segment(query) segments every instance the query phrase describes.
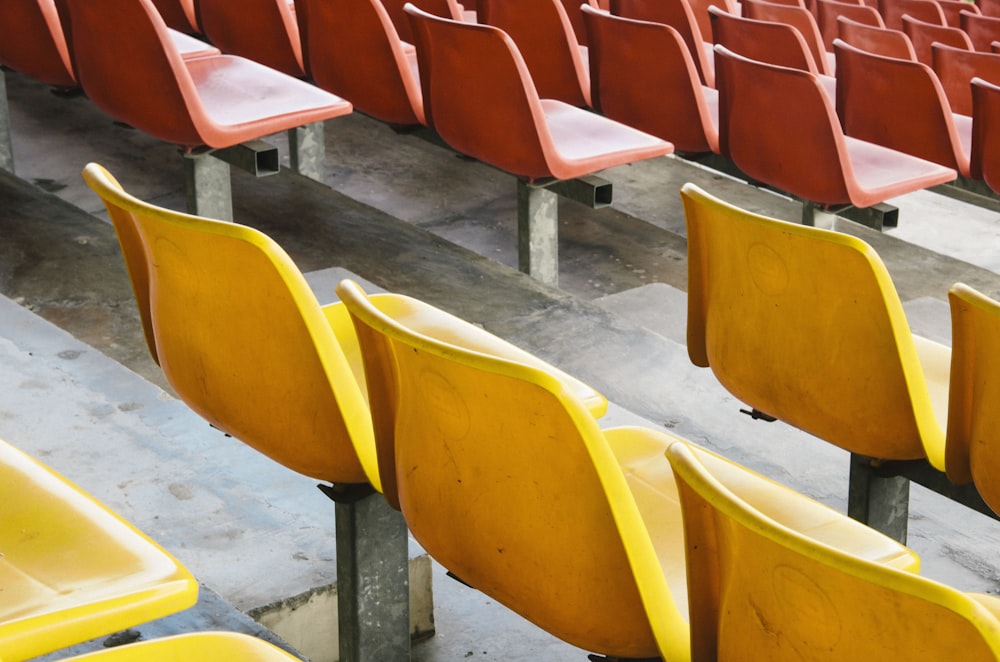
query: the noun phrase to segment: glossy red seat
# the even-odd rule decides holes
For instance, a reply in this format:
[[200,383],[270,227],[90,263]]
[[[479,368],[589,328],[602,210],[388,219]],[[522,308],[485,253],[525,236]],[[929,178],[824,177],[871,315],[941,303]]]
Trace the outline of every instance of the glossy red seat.
[[730,158],[748,176],[812,203],[825,206],[850,205],[860,208],[869,207],[893,197],[956,179],[955,171],[884,147],[844,135],[830,99],[816,75],[808,71],[763,63],[733,53],[717,44],[716,57],[719,68],[720,146],[722,154]]
[[830,76],[834,75],[832,52],[828,54],[823,42],[816,19],[809,10],[802,6],[770,2],[763,0],[743,0],[742,5],[743,16],[750,19],[783,23],[794,27],[802,36],[813,58],[819,73]]
[[678,151],[695,153],[718,152],[718,97],[715,90],[702,84],[689,51],[678,31],[668,25],[625,18],[585,7],[583,13],[589,35],[592,94],[595,109],[610,118],[672,142]]
[[692,4],[684,0],[611,0],[610,9],[612,14],[632,19],[665,24],[674,28],[682,36],[704,85],[714,87],[714,66],[711,40],[712,36],[711,30],[703,31],[697,19]]
[[932,44],[939,43],[972,51],[973,45],[965,32],[960,29],[926,22],[904,14],[901,19],[904,33],[909,37],[918,61],[929,66],[933,65]]
[[875,27],[856,22],[845,17],[839,17],[838,21],[838,38],[848,44],[869,52],[895,58],[917,60],[910,38],[903,31],[891,29]]
[[287,0],[242,0],[235,2],[228,0],[197,0],[198,20],[205,36],[225,53],[244,57],[294,77],[303,78],[305,74],[298,26],[295,15]]
[[971,118],[953,114],[945,93],[933,70],[923,63],[886,57],[864,51],[837,40],[834,45],[838,64],[837,110],[847,135],[891,148],[953,169],[966,178],[970,176],[969,159],[972,132]]
[[864,5],[845,2],[839,2],[835,0],[817,0],[818,24],[822,36],[825,49],[832,52],[832,43],[838,36],[838,17],[843,16],[858,23],[880,28],[885,28],[881,16],[875,8]]
[[579,107],[589,107],[591,102],[588,65],[582,54],[567,13],[560,0],[478,0],[478,22],[500,28],[513,40],[526,64],[539,96],[543,98],[554,99]]
[[960,15],[960,26],[969,37],[976,51],[990,52],[992,43],[1000,40],[1000,18],[985,15],[964,10]]
[[297,0],[297,12],[301,30],[304,57],[309,77],[320,87],[349,100],[357,110],[388,123],[401,126],[425,124],[415,48],[402,41],[381,0]]
[[932,49],[933,55],[933,68],[948,98],[952,112],[972,117],[973,112],[971,80],[976,77],[995,83],[1000,83],[1000,54],[967,50],[940,44],[934,44]]
[[993,191],[1000,192],[1000,86],[976,78],[972,80],[973,116],[973,131],[970,168],[972,178],[984,180]]
[[423,10],[435,15],[456,20],[469,20],[475,23],[474,14],[470,16],[466,11],[463,5],[456,0],[381,0],[401,39],[405,42],[413,44],[414,39],[409,20],[404,10],[405,4],[410,3]]

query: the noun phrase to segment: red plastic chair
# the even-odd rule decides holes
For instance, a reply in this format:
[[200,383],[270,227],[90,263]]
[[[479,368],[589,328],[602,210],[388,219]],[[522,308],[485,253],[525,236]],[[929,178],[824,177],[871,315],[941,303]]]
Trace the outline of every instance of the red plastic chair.
[[976,4],[982,13],[983,15],[1000,18],[1000,0],[976,0]]
[[241,0],[237,3],[230,0],[197,0],[198,22],[206,37],[224,52],[250,59],[292,76],[300,78],[305,76],[298,26],[295,15],[287,0]]
[[322,88],[351,101],[355,109],[388,123],[403,126],[425,124],[415,49],[401,40],[388,13],[380,0],[297,0],[297,14],[301,30],[304,57],[309,77]]
[[350,113],[351,104],[324,91],[246,59],[222,54],[183,61],[170,39],[166,27],[150,0],[68,0],[72,30],[72,41],[81,84],[90,99],[107,114],[165,141],[180,145],[188,152],[201,145],[221,148],[310,123]]
[[990,52],[992,43],[1000,40],[1000,18],[985,15],[969,11],[962,11],[960,15],[960,26],[969,37],[976,51]]
[[597,0],[560,0],[570,21],[574,33],[578,43],[583,46],[588,46],[586,30],[584,23],[583,14],[581,10],[582,6],[585,5],[596,9],[600,9],[599,4]]
[[841,16],[862,24],[880,28],[884,28],[884,22],[876,9],[865,5],[829,0],[817,0],[818,24],[823,40],[824,48],[832,53],[832,43],[838,36],[838,18]]
[[718,152],[718,97],[715,89],[702,85],[689,51],[678,31],[666,25],[615,16],[584,6],[583,14],[589,36],[592,91],[594,108],[606,116],[643,131],[672,142],[678,151],[695,153]]
[[511,38],[498,28],[436,17],[411,5],[406,7],[415,34],[426,118],[442,139],[456,150],[531,181],[548,178],[571,179],[610,167],[670,153],[673,145],[619,123],[559,101],[539,98],[525,64]]
[[888,29],[902,30],[901,18],[905,13],[929,22],[946,26],[946,21],[943,12],[934,0],[878,0],[878,8]]
[[990,83],[975,77],[971,82],[973,103],[973,132],[970,164],[971,178],[984,180],[993,191],[1000,192],[1000,86]]
[[716,51],[720,113],[720,151],[748,176],[810,202],[824,206],[851,205],[860,208],[872,206],[893,197],[956,179],[955,171],[902,153],[844,135],[832,103],[815,73],[803,70],[773,65],[742,57],[717,44]]
[[575,106],[589,107],[591,102],[588,66],[582,54],[567,13],[560,0],[478,0],[478,22],[499,28],[512,38],[527,66],[539,95],[543,98],[560,100]]
[[1000,54],[972,51],[940,44],[933,44],[933,68],[945,92],[953,113],[969,116],[973,115],[971,80],[977,77],[1000,85]]
[[847,135],[891,148],[953,169],[963,176],[969,177],[969,157],[972,133],[971,118],[953,114],[942,86],[931,68],[923,63],[886,57],[866,52],[837,40],[835,46],[838,68],[837,111]]
[[423,10],[435,15],[456,20],[470,20],[470,16],[466,14],[464,7],[456,0],[381,0],[391,19],[401,39],[405,42],[413,44],[414,39],[409,20],[404,10],[405,4],[410,3]]
[[938,5],[944,15],[947,26],[958,28],[962,28],[961,17],[962,12],[966,12],[976,15],[981,15],[979,8],[974,4],[965,0],[934,0]]
[[711,45],[712,33],[709,24],[707,32],[701,27],[691,4],[685,0],[610,0],[610,11],[614,15],[637,20],[666,24],[678,31],[688,48],[703,83],[714,88],[714,66]]
[[933,65],[932,44],[938,43],[973,51],[973,45],[966,33],[960,29],[926,22],[904,14],[901,19],[904,33],[909,37],[918,61],[929,66]]
[[903,31],[875,27],[856,22],[845,17],[837,18],[838,25],[838,38],[846,43],[871,53],[875,53],[889,57],[916,61],[917,57],[909,37]]
[[819,28],[813,13],[803,6],[770,2],[762,0],[742,0],[742,6],[743,16],[749,19],[782,23],[792,26],[801,34],[813,58],[819,73],[830,76],[834,75],[832,55],[827,53]]
[[167,25],[172,28],[187,34],[199,34],[201,30],[198,22],[195,0],[152,0],[154,4]]

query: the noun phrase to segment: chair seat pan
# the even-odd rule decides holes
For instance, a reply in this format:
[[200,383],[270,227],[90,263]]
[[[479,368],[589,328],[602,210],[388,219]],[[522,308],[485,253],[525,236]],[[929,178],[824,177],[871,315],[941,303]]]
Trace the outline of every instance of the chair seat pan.
[[670,143],[622,124],[557,100],[543,99],[541,104],[559,162],[549,164],[553,176],[558,179],[570,179],[608,168],[644,159],[669,154],[674,150]]
[[326,92],[312,85],[285,75],[249,60],[235,56],[221,55],[213,57],[204,57],[186,61],[210,126],[202,127],[202,142],[210,147],[222,148],[306,124],[349,114],[353,108],[349,102]]
[[851,191],[850,203],[859,208],[869,207],[890,198],[920,189],[955,180],[958,174],[954,170],[868,142],[845,136],[845,141],[850,161],[860,189]]
[[187,59],[221,54],[220,50],[214,46],[177,30],[167,28],[174,45],[183,58]]
[[0,533],[0,654],[5,659],[25,659],[183,610],[196,602],[197,582],[178,562],[102,505],[14,447],[0,441],[0,499],[4,513]]

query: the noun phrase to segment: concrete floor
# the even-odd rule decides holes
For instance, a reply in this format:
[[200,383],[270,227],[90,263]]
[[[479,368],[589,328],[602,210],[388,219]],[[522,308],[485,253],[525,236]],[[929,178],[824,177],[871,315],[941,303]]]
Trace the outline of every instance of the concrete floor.
[[[605,424],[641,421],[702,443],[843,511],[846,500],[847,454],[787,426],[752,422],[707,371],[691,366],[683,346],[686,278],[684,227],[678,189],[687,180],[741,206],[789,220],[799,218],[797,203],[670,157],[604,172],[615,184],[616,204],[596,212],[571,202],[560,202],[560,289],[547,288],[516,272],[514,178],[357,114],[328,123],[326,187],[286,172],[260,181],[234,171],[235,218],[270,234],[290,253],[324,300],[346,270],[380,287],[421,297],[525,347],[603,390],[614,406]],[[170,395],[145,350],[124,266],[101,203],[80,181],[79,171],[89,160],[101,162],[135,195],[168,207],[183,209],[181,160],[175,148],[111,122],[83,98],[58,98],[38,83],[7,73],[17,179],[0,174],[0,359],[5,380],[0,383],[0,436],[33,451],[110,504],[177,554],[221,601],[245,611],[331,581],[332,511],[308,481],[273,474],[273,467],[211,432]],[[947,288],[958,280],[1000,297],[1000,219],[996,213],[926,192],[892,201],[901,208],[899,228],[881,234],[840,219],[829,222],[870,242],[886,262],[916,332],[948,340]],[[583,660],[583,652],[556,641],[481,595],[443,577],[435,565],[435,636],[415,646],[413,659]],[[909,542],[923,557],[925,574],[967,590],[1000,591],[1000,524],[914,487]],[[122,459],[133,455],[153,457],[153,471],[137,471]],[[166,457],[161,442],[184,450]],[[237,465],[253,477],[232,472]]]

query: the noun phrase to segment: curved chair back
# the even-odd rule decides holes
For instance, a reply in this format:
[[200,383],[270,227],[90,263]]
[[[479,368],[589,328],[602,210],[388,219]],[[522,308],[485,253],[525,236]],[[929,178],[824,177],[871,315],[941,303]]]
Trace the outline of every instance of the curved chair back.
[[403,6],[410,3],[422,10],[434,15],[455,20],[463,20],[463,11],[457,0],[380,0],[387,12],[396,29],[399,36],[404,42],[413,43],[415,39],[410,23]]
[[[696,17],[692,5],[686,0],[610,0],[610,11],[613,15],[631,19],[664,24],[671,26],[680,34],[689,51],[703,84],[711,87],[715,86],[714,67],[710,53],[704,45],[712,40],[712,30],[703,30]],[[706,9],[706,26],[710,29],[707,19],[708,14]]]
[[7,0],[0,4],[0,64],[58,88],[73,88],[77,86],[66,40],[54,0]]
[[932,48],[933,60],[933,68],[948,98],[952,112],[968,116],[973,115],[971,80],[976,77],[1000,84],[1000,54],[968,50],[935,43]]
[[743,0],[742,5],[744,17],[755,20],[782,23],[792,26],[797,30],[803,38],[816,65],[818,73],[829,75],[833,73],[814,14],[803,6],[777,3],[763,0]]
[[822,36],[825,49],[832,52],[832,43],[838,36],[838,18],[842,16],[859,23],[876,27],[885,28],[881,16],[875,8],[865,5],[833,0],[817,0],[816,4],[817,10],[817,22]]
[[590,106],[590,86],[588,66],[583,57],[567,13],[560,0],[478,0],[478,22],[500,28],[512,39],[525,62],[539,97],[559,100],[578,107]]
[[1000,40],[1000,18],[988,16],[970,11],[963,10],[960,14],[960,27],[969,37],[976,51],[990,52],[992,43]]
[[938,43],[957,48],[963,48],[970,51],[974,50],[971,40],[962,29],[929,23],[904,14],[901,19],[904,33],[909,37],[918,61],[928,66],[933,66],[932,44]]
[[297,15],[301,28],[303,52],[309,76],[321,87],[351,101],[355,109],[388,123],[405,126],[425,123],[415,52],[404,44],[381,0],[296,0]]
[[991,596],[967,594],[918,575],[863,559],[788,527],[764,514],[727,485],[727,477],[682,443],[674,443],[667,452],[677,480],[684,518],[690,585],[704,588],[697,607],[691,609],[693,662],[746,659],[788,662],[803,660],[904,660],[926,662],[956,659],[983,662],[1000,660],[1000,601]]
[[571,25],[578,44],[584,46],[588,46],[587,38],[583,15],[581,11],[582,5],[596,9],[600,9],[598,0],[560,0],[564,8]]
[[975,77],[972,81],[973,117],[972,145],[970,163],[970,176],[975,179],[982,179],[995,191],[1000,192],[1000,86]]
[[[583,404],[549,371],[464,348],[417,333],[363,302],[364,294],[342,283],[338,291],[356,319],[362,344],[376,339],[381,349],[366,356],[392,357],[386,370],[396,382],[395,463],[400,507],[414,538],[434,558],[461,579],[557,637],[582,648],[614,657],[688,659],[682,541],[671,534],[680,528],[669,471],[659,471],[663,484],[649,484],[635,496],[606,436]],[[661,459],[667,442],[664,434],[652,433],[636,439],[629,453],[644,454],[640,448],[654,449],[649,461]],[[661,533],[652,538],[636,500],[658,503],[654,525]]]
[[[972,134],[961,136],[944,89],[931,68],[923,63],[882,56],[862,50],[838,40],[834,43],[837,62],[837,111],[847,135],[897,150],[956,170],[965,176],[969,176],[969,159],[968,146]],[[906,113],[891,112],[892,107],[909,109]]]
[[956,28],[962,28],[962,22],[961,13],[965,12],[970,14],[980,16],[981,12],[978,6],[972,2],[965,0],[934,0],[944,16],[947,25]]
[[361,360],[352,366],[347,357],[360,355],[347,312],[342,306],[321,308],[301,273],[285,252],[265,235],[248,227],[200,218],[156,207],[128,195],[113,177],[95,163],[84,170],[84,178],[105,202],[120,237],[150,347],[155,353],[168,382],[182,400],[213,425],[291,469],[320,480],[346,484],[371,482],[378,487],[371,420],[365,397]]
[[732,15],[711,7],[709,11],[712,18],[713,34],[715,44],[723,46],[729,51],[749,59],[782,67],[798,69],[816,74],[821,73],[805,40],[797,29],[787,24],[753,19]]
[[152,0],[155,6],[167,25],[174,29],[187,34],[199,34],[201,30],[198,24],[195,0]]
[[295,15],[287,0],[242,0],[235,2],[228,0],[198,0],[196,5],[199,24],[207,39],[224,52],[245,57],[292,76],[301,78],[305,75],[299,30]]
[[935,0],[893,0],[894,5],[898,8],[898,16],[901,22],[902,17],[907,15],[918,20],[940,26],[947,26],[947,21],[939,3]]
[[[870,246],[846,234],[788,223],[744,211],[687,184],[681,191],[687,222],[689,283],[687,345],[692,364],[711,368],[724,387],[745,403],[846,450],[875,458],[904,459],[928,458],[934,466],[944,469],[944,433],[936,417],[915,344],[898,297],[885,266]],[[751,79],[763,86],[771,81],[761,77]],[[812,110],[800,106],[802,115]]]
[[688,152],[718,152],[717,97],[714,90],[702,86],[693,59],[679,32],[668,25],[625,18],[585,7],[583,13],[589,35],[592,94],[595,109],[606,116],[638,129],[672,142],[677,150]]
[[837,19],[838,25],[838,38],[848,44],[868,52],[899,59],[918,60],[912,44],[907,35],[898,29],[891,29],[863,24],[845,17],[841,17]]
[[996,452],[994,436],[1000,427],[1000,409],[995,405],[1000,399],[1000,385],[996,378],[1000,365],[1000,303],[963,283],[956,283],[949,291],[952,326],[952,348],[946,452],[946,466],[949,479],[960,484],[973,481],[984,500],[994,510],[1000,512],[1000,454]]

